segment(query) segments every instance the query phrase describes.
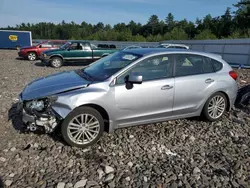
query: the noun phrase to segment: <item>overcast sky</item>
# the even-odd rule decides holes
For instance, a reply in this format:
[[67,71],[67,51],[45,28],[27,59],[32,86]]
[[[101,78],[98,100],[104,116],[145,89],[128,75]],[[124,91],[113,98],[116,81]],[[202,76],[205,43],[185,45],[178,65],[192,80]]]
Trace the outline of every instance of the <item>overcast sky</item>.
[[164,19],[170,11],[174,15],[176,20],[184,19],[185,18],[191,21],[195,21],[197,17],[202,18],[209,13],[213,16],[218,16],[223,15],[227,7],[231,7],[239,0],[0,0],[0,27],[10,26],[14,26],[23,22],[25,23],[49,22],[60,23],[63,19],[67,22],[73,21],[80,24],[83,21],[93,24],[100,22],[112,25],[119,22],[123,22],[127,23],[131,20],[145,24],[152,13],[158,15],[160,19]]

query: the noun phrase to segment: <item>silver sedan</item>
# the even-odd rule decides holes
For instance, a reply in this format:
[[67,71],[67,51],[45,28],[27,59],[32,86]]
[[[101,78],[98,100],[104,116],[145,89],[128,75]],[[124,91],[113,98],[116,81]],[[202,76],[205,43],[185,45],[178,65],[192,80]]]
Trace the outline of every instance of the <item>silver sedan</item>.
[[82,69],[58,73],[42,78],[35,80],[26,86],[20,96],[19,108],[22,112],[23,116],[23,121],[29,131],[43,131],[47,133],[53,132],[59,125],[64,139],[69,145],[84,148],[96,143],[104,131],[111,132],[116,129],[137,125],[145,124],[190,117],[201,116],[210,121],[215,121],[220,119],[227,110],[228,112],[234,104],[237,93],[237,73],[219,56],[213,54],[177,49],[149,48],[140,48],[120,51],[99,60]]

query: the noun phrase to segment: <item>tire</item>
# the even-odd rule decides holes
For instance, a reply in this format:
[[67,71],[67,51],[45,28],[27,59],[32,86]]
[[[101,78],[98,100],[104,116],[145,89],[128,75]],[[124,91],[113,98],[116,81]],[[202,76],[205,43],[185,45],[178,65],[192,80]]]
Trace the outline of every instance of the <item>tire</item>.
[[34,52],[29,52],[28,55],[28,60],[33,61],[35,61],[37,58],[37,54]]
[[[61,128],[61,130],[62,136],[66,143],[73,147],[84,148],[85,148],[92,145],[96,143],[102,135],[104,131],[104,121],[101,115],[98,111],[93,108],[89,107],[79,107],[74,110],[66,117],[62,123]],[[84,115],[83,117],[83,121],[87,120],[86,122],[90,121],[89,122],[89,126],[90,124],[92,128],[86,129],[86,126],[79,125],[80,122],[81,124],[82,119],[82,115]],[[77,131],[77,130],[79,126],[83,130]],[[94,134],[91,140],[90,134]],[[85,143],[81,142],[86,138]],[[74,135],[78,139],[73,139]],[[70,124],[73,123],[73,126]],[[80,134],[77,136],[75,135]],[[79,140],[80,137],[81,140]]]
[[[204,106],[202,113],[203,117],[205,117],[206,118],[206,120],[211,121],[211,122],[219,120],[223,115],[224,114],[227,108],[228,105],[228,102],[226,96],[223,94],[224,93],[218,92],[212,95],[211,97],[209,97],[209,99],[206,102]],[[217,111],[215,107],[215,115],[213,116],[213,114],[211,114],[213,110],[212,110],[212,107],[211,106],[214,106],[212,105],[213,101],[212,100],[214,100],[215,104],[215,106],[219,106],[219,105],[216,105],[215,103],[216,103],[215,101],[219,102],[219,104],[222,104],[220,105],[220,108],[217,107]],[[221,110],[218,110],[218,109],[221,109]],[[221,102],[219,102],[221,100]]]
[[50,65],[55,68],[59,68],[63,65],[63,61],[61,57],[52,57],[50,61]]

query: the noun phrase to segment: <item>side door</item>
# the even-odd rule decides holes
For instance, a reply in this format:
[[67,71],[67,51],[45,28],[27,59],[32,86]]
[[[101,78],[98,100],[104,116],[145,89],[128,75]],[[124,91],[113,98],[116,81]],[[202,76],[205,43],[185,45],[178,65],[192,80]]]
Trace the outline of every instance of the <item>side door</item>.
[[84,61],[92,61],[93,59],[93,53],[91,48],[90,43],[86,42],[84,43],[82,43],[83,49],[83,51],[81,59]]
[[[166,55],[160,55],[147,58],[139,62],[134,66],[124,73],[119,76],[113,91],[114,95],[116,110],[116,121],[118,126],[122,127],[144,123],[148,123],[153,122],[164,120],[172,116],[172,112],[174,92],[174,79],[172,76],[172,56],[168,54]],[[133,84],[131,88],[126,87],[125,80],[132,74],[141,75],[143,80],[141,84]]]
[[196,115],[201,107],[203,106],[208,97],[214,91],[218,78],[213,67],[212,63],[210,62],[208,57],[198,55],[190,54],[174,54],[175,61],[174,72],[175,79],[174,83],[175,87],[175,93],[173,111],[173,115],[177,116]]
[[82,59],[84,52],[83,47],[81,42],[72,42],[70,48],[66,50],[65,49],[64,55],[64,59],[69,62],[80,62]]

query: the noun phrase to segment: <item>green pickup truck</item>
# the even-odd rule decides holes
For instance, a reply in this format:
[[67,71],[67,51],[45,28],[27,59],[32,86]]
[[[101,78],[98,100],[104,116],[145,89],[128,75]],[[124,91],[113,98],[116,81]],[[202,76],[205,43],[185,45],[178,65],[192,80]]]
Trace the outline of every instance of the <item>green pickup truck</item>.
[[115,52],[119,50],[120,49],[112,48],[100,48],[96,46],[88,41],[69,41],[63,45],[58,49],[49,50],[42,52],[40,58],[43,64],[44,63],[50,65],[55,68],[58,68],[64,65],[65,63],[70,62],[75,62],[73,63],[82,62],[92,62]]

